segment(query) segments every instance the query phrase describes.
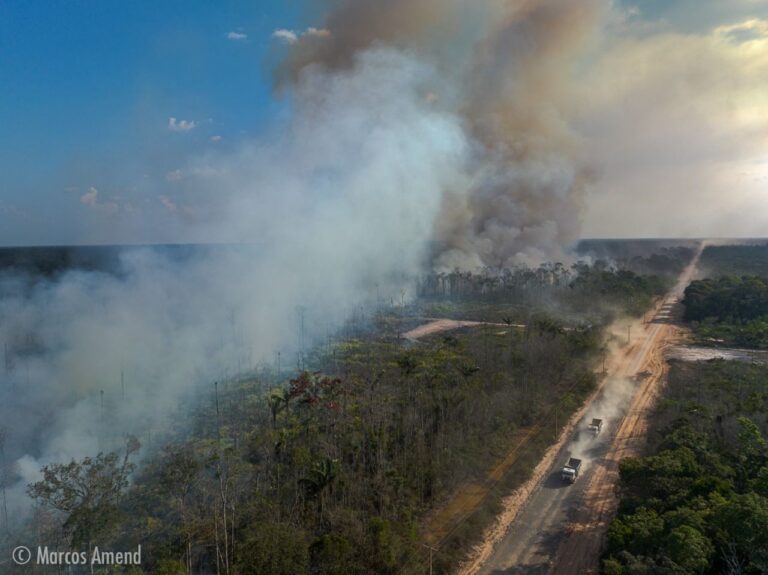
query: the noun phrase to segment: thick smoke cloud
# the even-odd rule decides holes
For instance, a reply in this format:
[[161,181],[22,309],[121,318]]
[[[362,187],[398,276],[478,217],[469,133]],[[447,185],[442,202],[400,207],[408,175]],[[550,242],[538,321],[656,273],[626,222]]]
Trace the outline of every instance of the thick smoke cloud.
[[429,62],[442,73],[448,84],[430,89],[428,96],[434,106],[456,115],[473,150],[466,180],[447,189],[435,234],[435,267],[471,269],[487,266],[504,266],[562,256],[564,247],[578,237],[585,190],[590,180],[590,167],[580,152],[580,140],[571,127],[574,110],[574,76],[584,55],[597,39],[608,7],[605,1],[536,0],[499,3],[427,0],[391,1],[356,0],[341,3],[325,22],[326,36],[304,36],[296,42],[278,76],[282,86],[298,79],[304,71],[345,69],[362,53],[380,44],[395,46]]
[[283,350],[288,365],[297,353],[297,306],[306,310],[307,345],[336,328],[357,307],[377,293],[387,297],[409,292],[412,279],[425,269],[480,268],[562,256],[564,246],[577,238],[581,203],[589,172],[570,122],[573,112],[568,79],[598,30],[604,3],[554,0],[467,3],[459,0],[358,1],[341,3],[313,33],[292,34],[285,60],[276,73],[278,87],[290,95],[292,117],[263,137],[231,150],[194,158],[172,178],[180,193],[163,197],[163,206],[195,229],[198,239],[243,244],[248,248],[213,250],[179,262],[148,249],[126,252],[119,275],[72,273],[56,281],[26,286],[17,278],[4,278],[0,306],[0,340],[11,344],[13,364],[0,385],[0,417],[11,432],[8,451],[15,463],[11,507],[25,506],[24,485],[36,479],[42,465],[119,447],[127,433],[158,435],[178,425],[173,414],[180,401],[210,387],[212,382],[243,371]]

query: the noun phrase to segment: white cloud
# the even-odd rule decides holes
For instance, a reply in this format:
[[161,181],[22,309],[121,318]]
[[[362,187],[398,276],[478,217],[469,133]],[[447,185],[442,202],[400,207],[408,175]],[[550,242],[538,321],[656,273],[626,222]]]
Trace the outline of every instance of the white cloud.
[[181,170],[177,169],[167,173],[165,179],[170,182],[177,182],[183,179],[184,176]]
[[328,38],[332,36],[331,32],[326,29],[318,29],[313,27],[309,27],[303,35],[304,36],[324,38]]
[[194,207],[189,205],[179,204],[171,198],[165,195],[162,195],[157,198],[167,212],[178,216],[184,219],[196,219],[200,217],[200,215]]
[[174,117],[170,117],[168,123],[168,129],[173,132],[188,132],[196,128],[198,124],[194,121],[186,120],[178,120]]
[[295,44],[304,38],[318,38],[322,39],[331,37],[332,33],[326,29],[320,29],[311,27],[302,32],[298,33],[294,31],[285,29],[279,29],[274,32],[272,37],[290,44]]
[[227,38],[232,41],[241,42],[248,40],[248,35],[246,33],[234,31],[231,31],[227,34]]
[[209,140],[212,143],[218,143],[222,141],[222,136],[218,135],[213,135],[215,136],[211,136]]
[[208,165],[195,166],[197,167],[192,168],[191,173],[194,177],[203,178],[209,178],[218,177],[222,176],[222,170],[218,168]]
[[92,209],[109,214],[116,214],[120,212],[134,212],[136,210],[132,204],[116,196],[106,200],[100,200],[100,192],[92,185],[87,192],[80,197],[80,203]]
[[98,203],[98,197],[99,193],[97,189],[91,186],[87,192],[80,197],[80,202],[84,205],[91,207],[95,207]]
[[714,32],[716,36],[720,36],[737,41],[745,41],[754,40],[768,36],[768,20],[754,19],[755,18],[738,23],[716,27]]
[[289,44],[294,44],[298,41],[298,37],[296,33],[292,31],[284,29],[279,29],[274,31],[272,37],[286,42]]
[[14,216],[23,216],[23,212],[15,206],[11,204],[3,203],[5,202],[0,201],[0,215],[5,216],[5,215]]
[[163,206],[170,212],[174,213],[178,211],[178,207],[169,197],[165,196],[159,196],[159,199]]

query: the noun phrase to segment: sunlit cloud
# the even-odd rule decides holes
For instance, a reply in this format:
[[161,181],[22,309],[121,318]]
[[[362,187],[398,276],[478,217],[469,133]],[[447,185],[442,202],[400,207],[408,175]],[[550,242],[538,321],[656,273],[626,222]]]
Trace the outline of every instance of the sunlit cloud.
[[129,202],[125,201],[118,197],[111,197],[102,201],[100,191],[94,187],[90,187],[87,192],[80,196],[80,203],[85,206],[93,210],[112,215],[122,212],[132,212],[136,211],[133,205]]
[[22,211],[14,205],[0,201],[0,216],[22,216],[24,215]]
[[80,197],[80,202],[84,205],[92,207],[97,205],[99,193],[97,189],[91,186],[87,192]]
[[272,37],[290,44],[295,44],[304,38],[330,38],[332,35],[330,30],[311,27],[302,32],[297,32],[285,29],[279,29],[273,32]]
[[198,124],[194,121],[184,120],[178,120],[174,117],[170,117],[168,123],[168,129],[173,132],[188,132],[196,128]]
[[298,41],[298,37],[296,33],[292,31],[284,29],[278,29],[273,32],[273,38],[281,40],[289,44],[293,44]]
[[159,199],[162,205],[170,212],[178,212],[178,207],[169,197],[165,196],[160,196]]
[[[768,20],[750,19],[716,27],[699,34],[664,31],[642,36],[615,36],[601,52],[591,73],[584,78],[582,128],[585,151],[596,163],[597,180],[588,203],[586,233],[590,235],[759,235],[768,223],[762,170],[755,169],[755,162],[768,155]],[[747,212],[754,215],[749,221],[738,215]]]
[[242,42],[247,40],[249,36],[245,33],[236,31],[231,31],[227,34],[227,38],[232,41],[238,42]]
[[184,176],[181,170],[177,169],[167,173],[165,177],[166,181],[171,182],[177,182],[182,180]]

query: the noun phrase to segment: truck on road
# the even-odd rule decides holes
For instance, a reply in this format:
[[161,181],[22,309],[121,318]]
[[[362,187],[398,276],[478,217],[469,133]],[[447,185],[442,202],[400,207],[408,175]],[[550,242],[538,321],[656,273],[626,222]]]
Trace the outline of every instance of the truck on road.
[[588,427],[589,431],[593,433],[593,435],[598,436],[602,429],[603,419],[593,418],[591,422]]
[[579,471],[582,463],[582,459],[570,458],[566,464],[563,468],[561,473],[561,477],[563,481],[567,481],[573,484],[576,480],[579,474]]

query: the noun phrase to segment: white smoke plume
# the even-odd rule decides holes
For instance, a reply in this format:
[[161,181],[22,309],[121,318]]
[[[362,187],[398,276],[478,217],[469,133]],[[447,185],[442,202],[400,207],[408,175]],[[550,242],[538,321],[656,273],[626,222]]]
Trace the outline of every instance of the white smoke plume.
[[248,248],[216,250],[179,261],[149,250],[132,250],[125,256],[120,274],[74,273],[26,288],[18,278],[5,277],[0,288],[0,340],[23,350],[0,378],[0,422],[10,430],[8,453],[12,455],[19,481],[12,492],[12,508],[25,506],[23,489],[45,463],[78,458],[112,446],[123,434],[184,425],[168,419],[180,400],[217,380],[272,358],[277,350],[296,349],[296,306],[308,309],[308,341],[333,329],[374,292],[397,294],[423,269],[479,268],[561,257],[564,247],[578,237],[582,195],[590,180],[590,170],[571,125],[573,110],[569,80],[599,32],[607,1],[523,0],[513,2],[442,0],[350,0],[336,4],[325,22],[283,47],[288,54],[276,74],[278,87],[290,94],[291,119],[233,151],[220,151],[191,160],[174,182],[182,191],[162,204],[194,228],[198,241],[245,244]]
[[13,367],[0,375],[0,422],[11,431],[7,450],[16,462],[15,472],[21,476],[10,503],[14,509],[24,505],[23,489],[45,463],[82,457],[119,443],[122,433],[158,432],[184,423],[168,421],[181,398],[224,377],[284,351],[284,368],[295,364],[296,306],[306,307],[307,342],[334,329],[356,307],[376,294],[398,295],[428,262],[431,237],[446,186],[460,179],[469,150],[457,119],[431,106],[423,97],[424,82],[435,86],[434,71],[402,53],[382,48],[361,54],[351,69],[330,74],[306,73],[295,89],[295,114],[291,122],[269,140],[253,142],[233,154],[199,158],[192,167],[204,174],[189,196],[219,207],[217,212],[198,212],[196,224],[213,239],[234,238],[248,247],[215,249],[178,261],[149,249],[127,251],[119,276],[88,272],[71,273],[58,280],[25,287],[19,278],[4,278],[0,303],[0,342],[10,343]]

